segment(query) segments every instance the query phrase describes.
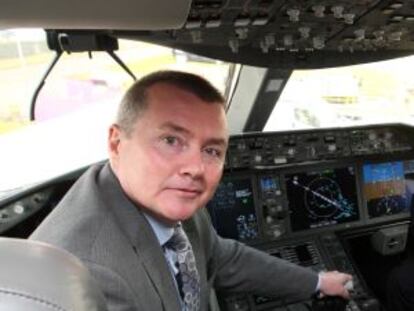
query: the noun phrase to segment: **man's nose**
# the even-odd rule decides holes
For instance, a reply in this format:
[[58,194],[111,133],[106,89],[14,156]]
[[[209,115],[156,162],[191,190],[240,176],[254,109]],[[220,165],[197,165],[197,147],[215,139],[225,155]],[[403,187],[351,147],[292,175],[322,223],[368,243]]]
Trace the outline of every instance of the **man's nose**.
[[200,151],[189,151],[187,155],[183,159],[180,172],[184,175],[188,175],[192,177],[193,178],[201,176],[205,171],[205,165],[202,152]]

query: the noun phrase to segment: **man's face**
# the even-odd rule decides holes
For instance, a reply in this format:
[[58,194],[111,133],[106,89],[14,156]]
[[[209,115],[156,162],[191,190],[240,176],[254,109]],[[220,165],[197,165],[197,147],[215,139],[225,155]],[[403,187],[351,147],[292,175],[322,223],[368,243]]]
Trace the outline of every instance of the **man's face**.
[[174,223],[191,217],[197,210],[205,205],[212,196],[221,178],[228,139],[226,119],[223,107],[218,103],[207,103],[190,93],[168,84],[159,83],[152,86],[148,92],[148,107],[138,118],[129,136],[116,125],[111,126],[109,137],[110,161],[113,169],[119,180],[124,191],[133,201],[141,205],[161,220],[168,223]]

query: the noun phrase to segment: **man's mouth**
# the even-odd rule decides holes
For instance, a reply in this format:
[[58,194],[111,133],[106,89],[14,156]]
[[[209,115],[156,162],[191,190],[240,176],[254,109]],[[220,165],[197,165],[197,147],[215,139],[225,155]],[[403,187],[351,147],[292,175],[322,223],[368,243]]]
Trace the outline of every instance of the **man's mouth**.
[[195,188],[171,188],[171,190],[173,190],[179,193],[180,195],[188,197],[195,197],[201,195],[202,191],[203,192],[201,189]]

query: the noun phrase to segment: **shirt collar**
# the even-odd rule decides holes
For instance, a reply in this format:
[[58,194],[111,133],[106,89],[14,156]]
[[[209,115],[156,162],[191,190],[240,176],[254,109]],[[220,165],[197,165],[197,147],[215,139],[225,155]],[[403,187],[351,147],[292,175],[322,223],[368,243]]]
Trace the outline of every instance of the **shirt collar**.
[[143,213],[145,217],[149,223],[157,238],[159,242],[160,246],[164,246],[165,243],[173,236],[174,232],[174,227],[166,225],[152,216],[144,212]]

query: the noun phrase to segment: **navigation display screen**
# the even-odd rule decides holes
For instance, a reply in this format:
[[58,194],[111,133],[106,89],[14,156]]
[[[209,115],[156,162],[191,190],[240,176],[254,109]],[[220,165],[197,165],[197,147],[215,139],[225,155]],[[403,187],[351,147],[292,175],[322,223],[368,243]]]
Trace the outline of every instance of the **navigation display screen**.
[[360,219],[357,195],[355,169],[351,166],[325,169],[289,174],[285,175],[290,212],[290,218],[292,230],[297,231],[323,227],[356,221]]
[[414,191],[414,161],[395,161],[393,162],[388,162],[372,164],[365,164],[363,167],[363,190],[369,218],[374,218],[408,212],[412,204],[412,198]]
[[212,222],[218,234],[223,237],[244,241],[255,240],[258,236],[258,223],[254,205],[252,183],[251,178],[241,179],[237,179],[224,179],[220,184],[212,200],[207,205],[208,210],[212,219]]

